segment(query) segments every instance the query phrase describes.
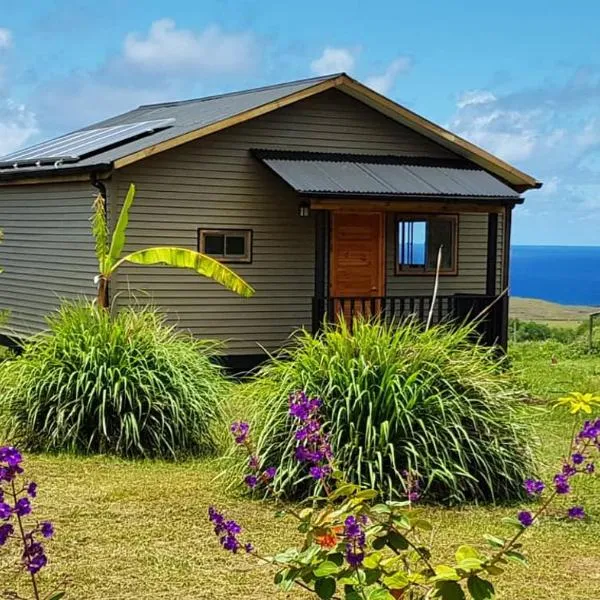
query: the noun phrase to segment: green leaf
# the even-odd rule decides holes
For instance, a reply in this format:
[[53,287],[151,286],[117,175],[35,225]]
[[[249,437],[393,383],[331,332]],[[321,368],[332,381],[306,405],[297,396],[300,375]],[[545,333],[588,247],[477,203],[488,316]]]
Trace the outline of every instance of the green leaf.
[[503,523],[510,525],[517,528],[518,529],[523,529],[523,525],[516,518],[512,517],[505,517],[501,519]]
[[478,550],[471,546],[467,545],[461,545],[457,550],[455,554],[455,558],[458,563],[466,559],[481,559],[481,555]]
[[428,521],[424,519],[417,519],[412,522],[412,526],[417,529],[421,529],[425,531],[431,531],[433,528],[432,524]]
[[391,511],[390,507],[385,504],[381,503],[373,506],[369,509],[370,512],[377,515],[382,514],[389,514]]
[[436,583],[436,598],[439,598],[443,600],[465,600],[466,597],[464,591],[458,583],[451,581],[442,581]]
[[340,567],[331,561],[324,561],[318,565],[313,570],[314,576],[318,578],[327,577],[331,575],[336,574],[340,571]]
[[136,190],[134,184],[130,184],[127,194],[122,206],[121,211],[113,232],[108,258],[107,270],[111,271],[119,259],[125,244],[125,234],[129,218],[129,211],[135,197]]
[[382,577],[382,582],[391,589],[403,589],[409,585],[409,581],[405,573],[399,571],[391,575]]
[[457,563],[457,567],[465,571],[471,571],[480,569],[483,566],[484,562],[482,559],[470,558],[465,558]]
[[493,600],[495,596],[493,584],[474,575],[468,578],[467,585],[469,592],[474,600]]
[[174,267],[190,269],[215,281],[230,290],[244,297],[251,297],[255,290],[233,271],[213,258],[195,251],[184,248],[172,247],[153,247],[134,252],[124,257],[112,266],[113,271],[124,262],[146,265],[163,264]]
[[360,490],[360,486],[353,484],[345,483],[337,487],[329,497],[330,500],[334,500],[341,497],[348,497],[353,495],[356,491]]
[[334,553],[327,556],[328,560],[334,563],[338,566],[341,567],[344,563],[344,556],[343,554],[338,552],[339,553]]
[[488,534],[484,534],[484,536],[483,536],[492,547],[496,548],[500,548],[504,546],[506,542],[504,539]]
[[66,594],[66,592],[62,591],[54,594],[49,597],[48,600],[61,600]]
[[380,550],[382,549],[387,545],[388,541],[388,537],[389,536],[386,535],[375,538],[372,543],[372,547],[376,550]]
[[435,576],[430,579],[433,581],[459,581],[460,577],[455,568],[445,565],[439,565],[435,567]]
[[373,569],[377,568],[382,559],[383,555],[381,552],[374,552],[367,555],[363,562],[364,567],[368,569]]
[[504,556],[510,561],[518,563],[522,565],[527,566],[527,559],[522,553],[512,550],[504,553]]
[[495,565],[490,565],[485,567],[486,572],[490,574],[491,575],[497,575],[495,576],[501,575],[505,572],[504,571],[503,569]]
[[388,540],[387,538],[388,543],[393,549],[397,551],[401,551],[406,550],[409,546],[408,540],[404,536],[399,533],[395,531],[390,531],[388,535]]
[[394,600],[394,598],[389,591],[383,588],[379,587],[377,588],[372,588],[367,591],[367,600]]
[[95,251],[98,263],[100,273],[105,273],[107,259],[109,250],[108,245],[108,229],[107,225],[105,200],[101,194],[98,194],[93,205],[93,213],[91,218],[92,226],[92,232],[95,242]]
[[277,554],[272,557],[272,561],[279,564],[285,564],[290,562],[296,559],[298,555],[298,552],[296,548],[289,548],[282,552]]
[[316,579],[314,587],[315,592],[319,598],[325,600],[329,600],[335,594],[336,588],[336,582],[334,578],[330,577]]
[[376,498],[379,494],[376,490],[372,489],[364,489],[366,490],[362,490],[356,494],[356,497],[361,499],[368,500]]

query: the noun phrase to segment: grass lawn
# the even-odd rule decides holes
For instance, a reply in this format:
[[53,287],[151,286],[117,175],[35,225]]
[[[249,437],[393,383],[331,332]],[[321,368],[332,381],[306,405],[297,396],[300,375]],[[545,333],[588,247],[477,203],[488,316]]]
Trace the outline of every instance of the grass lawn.
[[598,307],[578,306],[568,306],[537,299],[530,298],[510,297],[510,317],[526,321],[534,321],[546,323],[550,325],[565,327],[568,326],[577,326],[583,322],[587,322],[590,314],[598,311]]
[[[27,456],[27,471],[40,483],[37,517],[54,519],[57,531],[56,539],[48,544],[51,563],[42,579],[45,590],[67,579],[68,598],[89,600],[170,599],[229,599],[304,598],[303,593],[283,594],[275,591],[270,570],[243,556],[231,556],[220,550],[205,517],[208,505],[216,504],[245,526],[248,536],[265,555],[294,542],[295,534],[285,521],[274,519],[269,504],[226,495],[219,483],[213,482],[219,468],[209,461],[172,464],[164,462],[128,462],[101,457],[88,459],[65,456]],[[600,587],[600,480],[581,482],[588,490],[578,489],[592,518],[590,523],[568,523],[556,517],[525,535],[530,567],[511,566],[511,576],[498,581],[498,598],[509,600],[569,600],[595,598]],[[600,358],[572,360],[561,358],[554,365],[548,352],[529,345],[515,352],[514,368],[521,369],[537,395],[552,398],[571,389],[600,391]],[[427,508],[437,525],[436,548],[443,557],[461,543],[480,543],[483,532],[507,534],[500,517],[514,514],[517,507],[469,507],[457,509]],[[563,451],[569,426],[555,416],[544,414],[535,404],[530,410],[541,439],[540,454],[546,475],[552,473],[553,466]],[[0,590],[26,583],[19,575],[5,552],[0,555]]]

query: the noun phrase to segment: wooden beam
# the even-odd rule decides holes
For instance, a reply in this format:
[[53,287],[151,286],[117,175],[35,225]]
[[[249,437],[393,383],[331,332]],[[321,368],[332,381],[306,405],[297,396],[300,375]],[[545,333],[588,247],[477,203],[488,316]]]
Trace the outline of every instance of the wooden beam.
[[541,183],[532,177],[477,146],[413,112],[365,86],[359,82],[347,76],[343,76],[343,82],[339,85],[339,89],[358,99],[386,115],[458,154],[464,156],[500,177],[513,185],[519,185],[529,189],[541,187]]
[[39,177],[28,177],[20,179],[8,180],[0,180],[0,187],[5,187],[27,185],[62,183],[79,182],[90,182],[90,173],[80,175],[55,176]]
[[224,120],[206,126],[154,145],[114,161],[114,168],[119,169],[159,153],[222,130],[247,121],[294,103],[340,85],[342,78],[338,77],[320,83],[280,99],[246,111]]
[[428,201],[376,200],[333,200],[311,199],[311,209],[320,210],[355,212],[364,211],[371,212],[376,211],[406,213],[435,214],[444,213],[454,214],[468,212],[491,213],[501,213],[505,208],[499,203],[492,204],[433,202]]

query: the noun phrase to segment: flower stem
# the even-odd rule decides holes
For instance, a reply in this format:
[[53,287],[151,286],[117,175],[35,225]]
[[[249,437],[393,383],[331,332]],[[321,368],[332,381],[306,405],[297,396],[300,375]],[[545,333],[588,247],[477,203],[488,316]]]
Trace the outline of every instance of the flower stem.
[[[17,511],[16,516],[20,534],[23,546],[23,557],[27,557],[27,541],[21,517]],[[40,600],[40,597],[34,573],[30,572],[31,582],[35,600]],[[18,495],[13,480],[11,483],[14,506],[16,506],[18,501]]]

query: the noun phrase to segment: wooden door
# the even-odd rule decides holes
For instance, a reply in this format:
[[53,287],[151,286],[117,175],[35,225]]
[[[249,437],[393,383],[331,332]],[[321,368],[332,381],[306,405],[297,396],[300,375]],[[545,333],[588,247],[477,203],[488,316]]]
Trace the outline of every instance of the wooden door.
[[362,213],[333,212],[331,218],[330,279],[330,297],[339,298],[330,309],[344,314],[349,321],[356,314],[372,315],[380,310],[381,301],[376,299],[385,295],[385,212]]

